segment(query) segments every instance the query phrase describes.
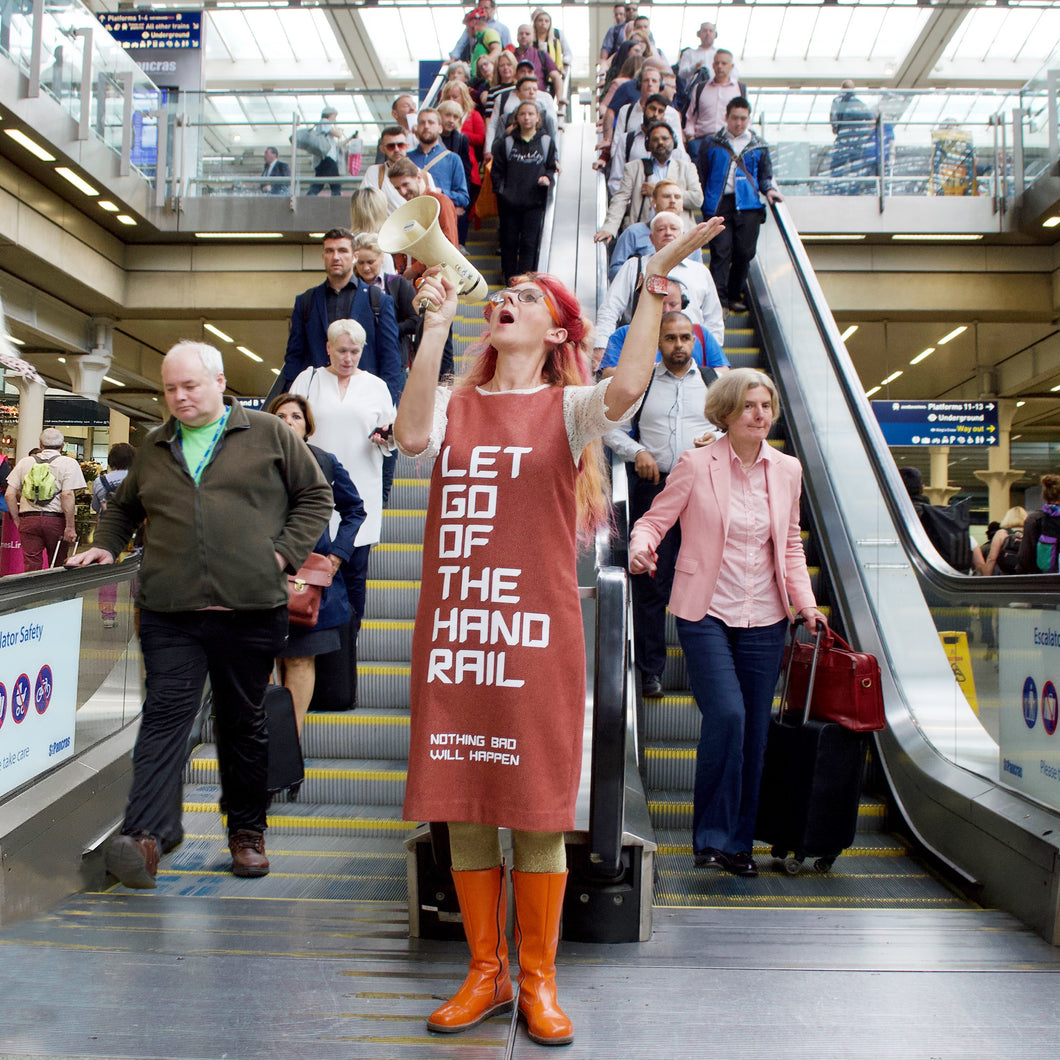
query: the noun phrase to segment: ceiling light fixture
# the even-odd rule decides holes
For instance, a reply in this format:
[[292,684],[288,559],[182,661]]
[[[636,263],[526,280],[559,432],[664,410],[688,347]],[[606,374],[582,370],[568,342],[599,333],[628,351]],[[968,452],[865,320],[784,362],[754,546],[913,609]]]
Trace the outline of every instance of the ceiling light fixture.
[[263,358],[244,346],[237,345],[237,350],[252,360],[258,363],[263,363]]
[[935,347],[928,347],[910,361],[910,365],[915,365],[926,359],[929,355],[935,351]]
[[962,324],[937,341],[938,346],[944,345],[963,333],[967,330],[967,326]]
[[857,331],[860,325],[854,324],[847,327],[842,333],[840,337],[842,341],[846,341]]
[[861,241],[866,238],[865,234],[836,234],[815,233],[811,234],[802,234],[803,241],[825,241],[848,242]]
[[881,390],[881,386],[877,385],[864,393],[867,398],[872,396]]
[[229,343],[233,343],[234,339],[210,323],[204,323],[204,328],[223,341]]
[[129,226],[134,226],[138,223],[129,215],[125,214],[117,214],[116,219],[123,224]]
[[1042,227],[1047,228],[1053,228],[1060,225],[1060,216],[1052,216],[1043,222]]
[[977,241],[983,238],[983,233],[903,233],[892,235],[892,240],[919,241]]
[[104,375],[104,380],[113,384],[120,387],[125,387],[125,383],[117,379],[110,376]]
[[1050,392],[1056,392],[1060,391],[1060,384],[1050,388]]
[[281,371],[277,368],[271,368],[270,370],[274,375],[279,376]]
[[46,162],[54,162],[56,158],[42,147],[19,130],[17,129],[5,129],[4,132],[12,139],[39,159]]
[[881,381],[881,386],[887,385],[894,381],[903,374],[903,370],[897,370]]
[[1018,408],[1023,407],[1026,403],[1027,402],[1021,400],[1016,402],[1016,408]]
[[108,200],[100,200],[98,204],[105,211],[113,213],[117,213],[120,211],[120,207]]
[[88,196],[94,197],[98,195],[100,191],[93,187],[78,174],[66,166],[59,166],[55,168],[55,172],[61,176],[84,194]]
[[196,232],[194,237],[202,239],[278,239],[283,238],[283,234],[278,232]]
[[24,340],[22,340],[8,334],[7,340],[13,344],[19,346],[24,346],[25,344]]

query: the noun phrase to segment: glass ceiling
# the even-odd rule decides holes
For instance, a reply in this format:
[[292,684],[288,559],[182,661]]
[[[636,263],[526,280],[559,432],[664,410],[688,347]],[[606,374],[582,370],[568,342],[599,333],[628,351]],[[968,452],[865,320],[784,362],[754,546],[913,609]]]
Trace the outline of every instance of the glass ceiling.
[[[756,74],[763,78],[782,76],[785,83],[828,83],[846,76],[874,80],[893,76],[931,17],[934,8],[909,0],[822,4],[820,0],[793,0],[786,4],[750,0],[743,4],[697,6],[656,2],[647,8],[656,42],[671,61],[676,61],[681,46],[696,45],[695,31],[704,19],[717,23],[718,43],[733,50],[744,80],[751,84]],[[323,85],[352,79],[327,9],[308,0],[290,9],[283,0],[222,3],[208,9],[206,38],[207,88],[224,89],[234,63],[259,67],[261,81],[277,87],[316,80]],[[1035,76],[1052,58],[1060,58],[1060,6],[1036,0],[1012,0],[1001,6],[969,7],[930,76],[942,83],[976,85],[1010,82],[1015,87]],[[406,84],[416,83],[419,60],[446,55],[462,32],[463,5],[370,2],[350,9],[360,16],[386,76]],[[583,5],[551,5],[554,23],[563,30],[574,52],[574,78],[587,79],[600,43],[589,39],[589,8]],[[529,19],[531,5],[501,4],[498,15],[512,30]]]

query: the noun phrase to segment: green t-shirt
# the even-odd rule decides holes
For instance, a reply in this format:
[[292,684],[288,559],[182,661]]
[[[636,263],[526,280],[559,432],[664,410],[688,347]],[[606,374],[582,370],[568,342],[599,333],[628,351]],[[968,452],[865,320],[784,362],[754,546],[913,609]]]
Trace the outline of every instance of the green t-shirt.
[[200,482],[202,474],[222,433],[229,414],[228,408],[219,419],[201,427],[191,427],[184,424],[179,424],[179,432],[183,454],[188,468],[196,484]]
[[474,77],[477,61],[480,56],[488,53],[494,42],[501,43],[501,38],[498,32],[490,28],[486,28],[481,35],[477,37],[471,54],[470,67]]

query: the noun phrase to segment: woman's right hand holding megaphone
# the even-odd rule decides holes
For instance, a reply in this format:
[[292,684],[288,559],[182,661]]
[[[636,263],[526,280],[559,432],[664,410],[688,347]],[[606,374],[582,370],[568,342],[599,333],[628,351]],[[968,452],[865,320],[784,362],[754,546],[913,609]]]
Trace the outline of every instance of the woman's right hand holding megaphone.
[[424,333],[437,330],[443,331],[446,336],[456,314],[458,302],[458,293],[456,285],[446,277],[439,267],[435,266],[426,270],[418,282],[416,293],[413,299],[413,305],[416,310],[422,312],[426,309],[423,326]]

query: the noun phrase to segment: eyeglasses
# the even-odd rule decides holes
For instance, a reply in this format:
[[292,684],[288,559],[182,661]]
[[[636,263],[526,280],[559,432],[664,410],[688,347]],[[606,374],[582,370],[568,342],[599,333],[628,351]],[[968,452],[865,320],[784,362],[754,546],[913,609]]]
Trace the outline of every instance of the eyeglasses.
[[547,293],[533,288],[507,288],[487,296],[487,304],[483,313],[488,321],[494,308],[503,305],[509,295],[517,301],[527,304],[531,304],[543,300],[554,322],[560,326],[560,322],[557,313],[553,304]]

